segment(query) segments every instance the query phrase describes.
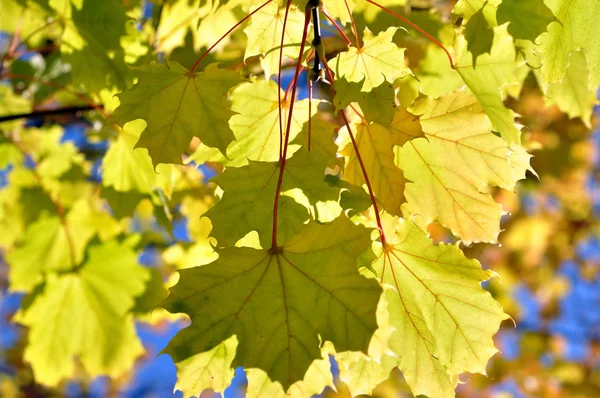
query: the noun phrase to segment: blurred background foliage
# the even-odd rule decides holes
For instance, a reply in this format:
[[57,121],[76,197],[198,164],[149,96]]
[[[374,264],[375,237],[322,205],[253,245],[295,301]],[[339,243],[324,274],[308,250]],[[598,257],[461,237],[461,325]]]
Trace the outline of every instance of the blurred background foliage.
[[[460,397],[600,397],[600,128],[600,109],[596,108],[590,128],[578,118],[570,118],[556,105],[548,103],[541,94],[534,73],[525,78],[519,101],[508,99],[506,103],[520,116],[524,129],[524,143],[534,155],[532,163],[540,178],[530,175],[520,185],[517,194],[499,190],[494,195],[511,216],[504,218],[501,246],[477,245],[467,249],[467,254],[501,275],[486,286],[515,320],[505,322],[495,341],[501,351],[488,365],[488,376],[466,376],[456,395]],[[138,262],[152,271],[154,283],[171,285],[175,280],[174,270],[213,260],[208,233],[211,223],[199,216],[210,207],[214,186],[207,182],[219,169],[213,164],[170,166],[156,177],[158,189],[146,193],[119,192],[102,184],[102,160],[116,134],[102,127],[102,110],[44,115],[45,110],[66,107],[89,107],[90,103],[101,103],[106,110],[114,107],[113,94],[120,91],[118,86],[87,96],[76,73],[61,55],[60,24],[37,16],[25,1],[0,0],[0,115],[39,112],[39,117],[2,123],[2,130],[20,129],[21,142],[17,149],[5,138],[0,139],[0,245],[8,248],[45,207],[71,205],[84,196],[98,209],[90,214],[110,214],[108,236],[133,236],[128,245],[138,253]],[[158,310],[141,309],[136,316],[135,329],[145,351],[126,375],[116,379],[88,377],[82,372],[53,390],[35,383],[31,369],[23,360],[28,330],[12,322],[13,316],[23,304],[24,294],[8,292],[8,266],[0,259],[0,397],[179,397],[181,393],[173,392],[177,376],[171,359],[159,352],[187,321]],[[200,15],[196,32],[189,26],[174,28],[179,15],[161,1],[123,1],[132,22],[130,34],[124,40],[125,60],[131,66],[168,58],[190,67],[206,47],[219,37],[215,21],[203,21]],[[389,0],[389,5],[397,6],[430,33],[443,40],[451,26],[452,1],[413,0],[409,3]],[[236,64],[245,49],[245,36],[240,29],[211,57],[227,65],[245,68],[248,73],[258,73],[260,66],[254,58],[243,65]],[[398,44],[408,49],[409,64],[416,69],[430,47],[421,36],[408,34],[397,37]],[[377,397],[411,396],[398,371],[374,391]],[[397,22],[378,12],[358,13],[359,32],[366,23],[375,33]],[[226,29],[245,14],[237,7],[225,7],[218,24]],[[226,397],[244,396],[245,380],[243,369],[237,369],[233,385],[225,392]],[[346,46],[329,26],[326,47],[334,50]],[[436,241],[450,241],[451,237],[442,227],[432,227],[429,232]],[[49,203],[43,189],[59,190],[64,204]],[[323,397],[345,397],[343,383],[337,379],[338,391],[324,391]],[[157,20],[174,29],[156,33]],[[330,89],[320,86],[318,96],[331,98]],[[42,177],[47,183],[38,185],[32,178]],[[284,85],[292,78],[286,70]],[[428,56],[439,56],[433,49]],[[201,397],[214,395],[207,391]]]

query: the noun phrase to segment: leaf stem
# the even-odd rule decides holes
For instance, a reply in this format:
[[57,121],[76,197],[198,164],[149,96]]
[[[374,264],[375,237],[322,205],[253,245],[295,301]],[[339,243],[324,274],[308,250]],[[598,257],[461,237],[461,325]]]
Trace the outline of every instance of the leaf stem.
[[267,0],[267,1],[250,13],[231,28],[222,36],[210,47],[204,52],[192,67],[191,72],[195,72],[195,71],[201,62],[220,42],[252,16],[270,3],[271,3],[271,0]]
[[279,147],[279,151],[280,159],[283,153],[283,142],[284,138],[283,133],[282,108],[281,89],[282,64],[283,62],[283,49],[284,45],[285,33],[289,12],[292,0],[287,0],[283,24],[282,29],[281,40],[279,52],[279,57],[278,84],[278,105],[279,119],[278,117],[279,125],[280,140]]
[[273,211],[273,224],[272,249],[277,248],[277,232],[278,218],[279,200],[281,192],[284,172],[286,164],[288,147],[294,108],[299,76],[302,69],[302,56],[304,53],[311,17],[311,7],[308,3],[305,12],[305,18],[302,41],[292,85],[292,92],[290,100],[290,105],[287,122],[284,147],[279,166],[280,170],[278,178]]
[[406,18],[384,6],[372,0],[366,0],[367,2],[378,7],[386,12],[391,15],[399,19],[418,31],[424,36],[434,43],[443,50],[446,54],[449,60],[451,68],[454,68],[454,65],[452,57],[449,52],[443,44],[436,39],[431,35],[425,31],[416,24]]
[[352,12],[347,1],[348,0],[344,0],[345,6],[347,10],[349,17],[351,21],[352,29],[355,36],[356,46],[357,50],[361,48],[359,41],[358,31],[356,25]]
[[313,81],[309,79],[308,82],[308,95],[309,99],[308,106],[308,142],[307,149],[309,153],[311,149],[311,144],[312,122],[312,107],[313,85]]
[[343,30],[339,25],[329,14],[325,8],[320,9],[329,21],[336,29],[344,39],[349,45],[353,45],[351,41]]
[[[369,177],[363,160],[361,155],[345,111],[342,109],[340,111],[349,135],[361,169],[369,194],[374,210],[377,224],[381,239],[381,244],[385,247],[387,243],[383,226],[380,216],[379,209]],[[333,86],[334,77],[326,60],[323,61],[328,78],[331,83],[331,88],[335,96],[336,91]]]

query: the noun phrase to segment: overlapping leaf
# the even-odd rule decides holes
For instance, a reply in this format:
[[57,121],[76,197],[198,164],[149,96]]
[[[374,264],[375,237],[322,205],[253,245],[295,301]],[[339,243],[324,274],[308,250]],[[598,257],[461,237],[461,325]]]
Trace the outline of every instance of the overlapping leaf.
[[[244,30],[248,38],[248,43],[245,53],[245,59],[255,55],[261,55],[261,65],[267,79],[279,71],[279,59],[285,12],[285,7],[280,7],[282,2],[274,1],[265,7],[252,16],[250,24]],[[290,8],[287,19],[284,37],[283,56],[296,58],[298,55],[299,47],[302,41],[304,22],[304,14],[295,5]]]
[[[290,102],[274,81],[257,80],[252,82],[244,83],[233,90],[231,94],[231,111],[238,113],[230,118],[229,125],[235,136],[236,140],[227,147],[227,158],[216,149],[201,146],[190,159],[198,162],[215,161],[227,166],[242,166],[247,164],[247,160],[264,161],[278,161],[283,143],[280,133],[279,116],[279,101],[278,92],[281,93],[282,105],[281,113],[282,119],[282,130],[284,135],[289,114]],[[295,103],[290,130],[290,142],[294,140],[310,117],[317,113],[319,101],[314,99],[310,116],[308,111],[308,100],[303,100]],[[298,149],[298,145],[289,145],[288,155],[292,154]]]
[[[273,207],[280,169],[280,162],[255,162],[251,161],[248,166],[237,168],[229,168],[214,180],[225,192],[220,202],[206,212],[205,216],[209,218],[214,226],[210,236],[216,237],[220,247],[230,247],[251,231],[258,231],[262,247],[269,247],[271,242]],[[282,184],[282,192],[299,188],[313,205],[320,201],[338,200],[340,189],[325,182],[325,170],[335,153],[335,148],[331,139],[332,131],[319,128],[315,132],[326,133],[319,138],[324,141],[329,140],[329,145],[324,144],[309,153],[304,147],[295,153],[286,163]],[[283,195],[280,199],[278,232],[282,241],[289,239],[309,217],[308,209],[287,195]]]
[[148,271],[137,264],[136,253],[112,241],[102,245],[90,248],[88,260],[76,272],[50,275],[41,292],[34,294],[29,305],[18,314],[17,320],[30,328],[29,342],[25,352],[25,360],[31,364],[39,382],[52,386],[74,374],[76,356],[90,376],[103,375],[120,376],[132,366],[135,359],[144,351],[136,334],[133,320],[129,312],[133,306],[135,297],[141,295],[150,276]]
[[120,192],[135,191],[142,193],[148,193],[152,190],[156,177],[151,160],[147,152],[143,149],[134,149],[135,146],[144,128],[144,122],[140,120],[128,123],[122,129],[118,129],[118,136],[108,150],[103,159],[103,185],[111,187]]
[[400,220],[392,237],[388,233],[389,244],[377,250],[378,258],[373,266],[379,280],[387,287],[386,294],[391,323],[396,330],[390,339],[389,347],[401,357],[400,368],[414,395],[422,394],[433,397],[453,397],[459,374],[464,372],[485,373],[487,361],[497,352],[492,339],[503,320],[508,318],[501,307],[480,284],[494,276],[492,271],[483,270],[478,261],[467,259],[456,245],[434,245],[422,230],[410,221]]
[[[160,27],[156,39],[156,45],[159,50],[166,52],[170,52],[181,46],[184,42],[186,34],[190,33],[193,40],[192,47],[196,50],[212,45],[217,40],[232,26],[238,21],[235,11],[235,8],[248,2],[241,0],[230,0],[226,2],[220,2],[196,0],[176,1],[163,3],[160,18]],[[224,40],[223,44],[227,44],[231,40]]]
[[67,271],[77,266],[83,259],[87,244],[94,236],[99,235],[102,240],[111,239],[120,232],[120,227],[109,215],[96,209],[83,199],[77,203],[64,219],[60,219],[57,215],[44,215],[30,226],[26,231],[19,246],[8,254],[6,258],[10,266],[9,276],[11,289],[15,291],[29,292],[45,280],[47,274]]
[[[546,101],[550,104],[555,104],[570,117],[579,117],[589,127],[591,127],[591,119],[594,107],[598,102],[596,91],[588,87],[588,71],[585,56],[580,52],[573,52],[570,57],[570,64],[565,75],[560,83],[553,83],[547,86],[546,91],[547,96]],[[540,77],[541,73],[536,72],[536,76]]]
[[365,350],[376,327],[375,311],[381,291],[375,282],[359,275],[356,266],[357,256],[370,246],[369,231],[362,227],[355,226],[343,216],[328,224],[310,223],[297,235],[279,248],[264,250],[245,248],[229,248],[220,251],[218,260],[211,264],[182,271],[180,281],[172,290],[164,306],[171,312],[184,312],[191,316],[192,325],[178,334],[166,350],[177,363],[195,355],[215,348],[222,341],[235,334],[239,342],[233,365],[261,369],[268,372],[271,379],[282,384],[285,390],[295,382],[302,379],[313,360],[320,358],[319,338],[333,342],[338,350]]
[[589,87],[595,89],[600,82],[600,25],[596,17],[600,12],[600,2],[593,0],[547,0],[546,3],[554,14],[557,20],[549,25],[548,32],[542,35],[539,40],[540,44],[539,50],[542,58],[541,73],[543,84],[549,84],[562,81],[570,62],[571,53],[575,51],[581,51],[586,57],[589,73]]
[[396,163],[404,172],[407,179],[414,182],[407,184],[405,192],[408,202],[403,209],[410,214],[419,214],[427,224],[437,220],[467,244],[478,241],[497,242],[500,218],[504,214],[500,204],[496,203],[486,190],[490,185],[512,190],[518,180],[523,178],[529,167],[529,156],[522,147],[510,147],[491,132],[491,123],[474,97],[462,91],[456,91],[437,100],[427,99],[416,106],[414,113],[421,113],[421,122],[426,138],[419,138],[408,142],[401,147],[396,147]]
[[[463,35],[457,35],[455,46],[458,58],[455,67],[468,87],[473,93],[493,123],[494,129],[498,131],[508,143],[520,143],[521,135],[519,128],[515,124],[515,113],[504,106],[502,89],[515,81],[516,77],[515,73],[517,68],[516,56],[513,39],[506,31],[506,25],[494,28],[493,44],[489,54],[480,55],[475,63],[474,56],[468,50],[468,45]],[[476,37],[475,40],[487,40],[484,38]]]
[[131,120],[142,119],[148,124],[136,146],[147,148],[154,164],[165,163],[182,164],[182,153],[187,150],[193,137],[199,137],[206,145],[218,148],[224,153],[227,146],[235,138],[227,122],[234,113],[228,109],[227,92],[243,80],[238,72],[220,69],[216,64],[211,64],[203,72],[191,72],[173,61],[168,69],[165,65],[151,64],[141,68],[139,81],[132,89],[119,95],[121,104],[113,114],[113,121],[121,125]]
[[[401,145],[409,140],[422,134],[418,122],[413,121],[414,117],[401,108],[398,107],[390,124],[386,126],[376,123],[361,122],[357,127],[356,136],[356,144],[375,195],[390,214],[400,215],[400,206],[404,203],[405,179],[402,171],[394,162],[393,146]],[[353,145],[349,141],[342,152],[348,159],[344,172],[343,179],[355,185],[362,186],[365,182],[361,165]]]
[[410,69],[404,64],[404,49],[398,47],[392,40],[398,28],[391,27],[375,36],[366,27],[363,36],[364,45],[359,49],[352,47],[346,52],[341,53],[330,63],[338,75],[350,82],[363,82],[362,91],[369,91],[373,88],[382,84],[386,81],[392,83],[397,79],[411,74]]

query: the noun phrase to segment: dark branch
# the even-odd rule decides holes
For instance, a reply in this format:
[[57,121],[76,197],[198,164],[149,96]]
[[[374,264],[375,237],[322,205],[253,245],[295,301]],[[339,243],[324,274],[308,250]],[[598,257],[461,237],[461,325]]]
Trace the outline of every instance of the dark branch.
[[56,109],[35,111],[34,112],[1,116],[0,117],[0,122],[6,122],[21,119],[33,119],[42,118],[47,116],[69,114],[78,114],[76,113],[92,110],[94,110],[94,107],[87,105],[89,106],[76,106]]

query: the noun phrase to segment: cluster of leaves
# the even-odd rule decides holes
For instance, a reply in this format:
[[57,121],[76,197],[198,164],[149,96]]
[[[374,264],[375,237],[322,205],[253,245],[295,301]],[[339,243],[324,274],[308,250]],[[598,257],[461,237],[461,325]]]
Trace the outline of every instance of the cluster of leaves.
[[[600,78],[598,34],[594,17],[600,10],[596,0],[549,1],[460,1],[452,8],[429,8],[409,14],[416,25],[399,14],[411,10],[405,0],[166,1],[149,17],[138,1],[44,0],[8,0],[2,3],[0,29],[12,34],[0,69],[0,119],[0,168],[10,168],[7,187],[0,191],[0,243],[9,267],[9,290],[27,294],[14,320],[30,329],[24,356],[39,383],[52,386],[77,374],[123,376],[143,350],[133,324],[166,296],[162,277],[174,284],[169,266],[164,275],[141,265],[136,253],[149,245],[160,248],[165,261],[183,270],[162,306],[172,314],[186,314],[192,321],[165,349],[178,367],[178,387],[187,397],[206,391],[224,392],[239,365],[247,369],[247,396],[311,396],[342,382],[350,395],[368,394],[398,368],[414,395],[453,396],[461,373],[485,373],[488,361],[497,351],[492,338],[508,315],[481,284],[497,274],[464,254],[459,244],[435,243],[427,231],[445,227],[449,242],[497,244],[505,208],[496,200],[533,172],[527,150],[535,148],[515,120],[525,86],[539,85],[546,103],[589,126]],[[58,105],[89,110],[89,140],[110,143],[106,153],[76,147],[51,120],[36,127],[9,116],[30,113],[45,115]],[[191,242],[179,243],[173,227],[185,217]],[[301,70],[307,69],[309,98],[299,99]],[[220,173],[206,186],[198,164]],[[330,357],[340,366],[337,384],[330,370]],[[282,69],[293,70],[289,86],[282,85]]]

